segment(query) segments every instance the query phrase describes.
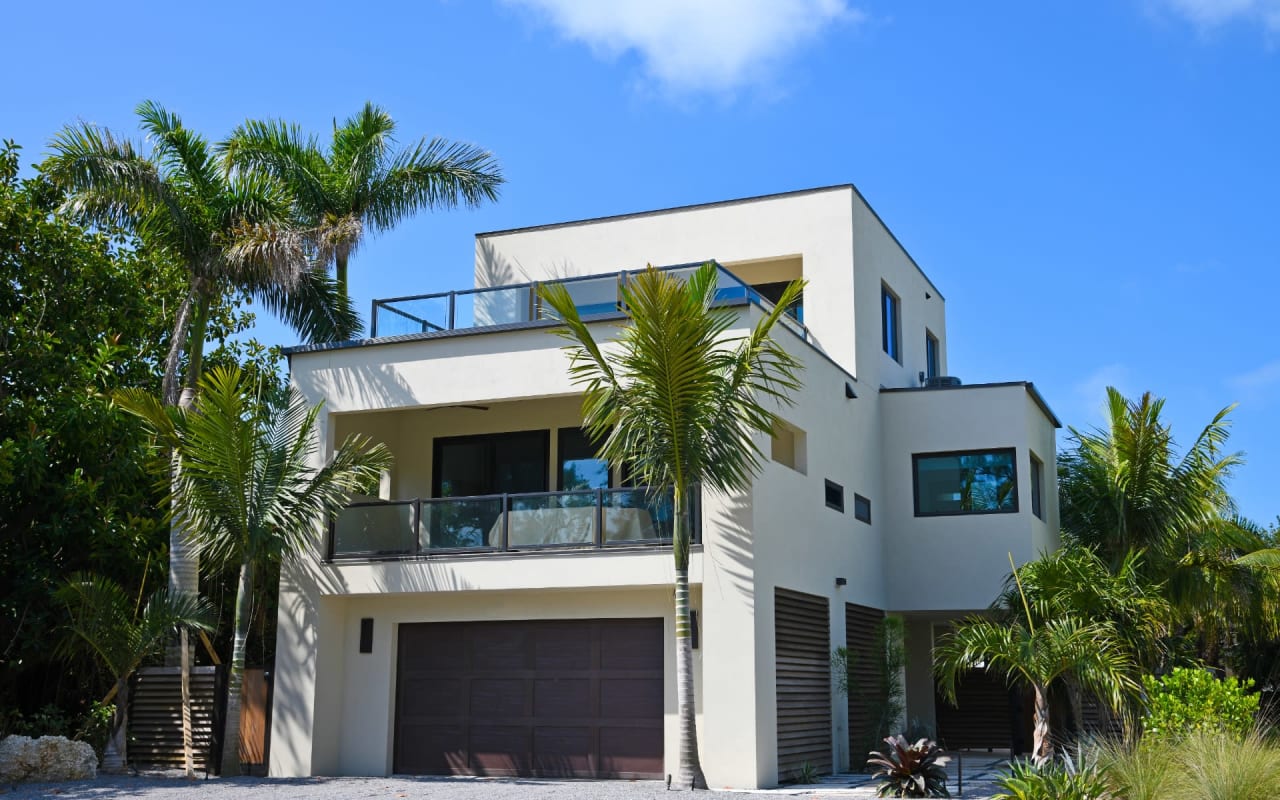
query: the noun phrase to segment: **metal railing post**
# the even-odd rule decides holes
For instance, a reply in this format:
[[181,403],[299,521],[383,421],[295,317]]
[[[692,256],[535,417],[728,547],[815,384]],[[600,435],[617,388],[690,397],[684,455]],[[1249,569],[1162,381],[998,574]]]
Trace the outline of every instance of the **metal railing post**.
[[415,497],[413,501],[413,509],[412,513],[413,527],[412,525],[414,543],[413,550],[415,558],[421,557],[421,499]]
[[532,322],[537,321],[539,317],[540,305],[539,290],[540,282],[533,282],[530,287],[529,299],[528,303],[527,312],[528,316],[526,322]]
[[503,493],[501,501],[501,515],[502,521],[500,543],[500,549],[503,551],[509,551],[509,538],[510,508],[509,494]]
[[597,548],[603,547],[604,543],[604,490],[598,487],[595,491],[595,520],[594,543]]
[[380,304],[377,300],[373,300],[371,305],[370,328],[370,338],[376,338],[377,334],[377,322],[378,316],[377,311]]
[[456,291],[450,291],[448,298],[448,317],[447,321],[448,325],[447,329],[452,331],[455,327],[456,311]]

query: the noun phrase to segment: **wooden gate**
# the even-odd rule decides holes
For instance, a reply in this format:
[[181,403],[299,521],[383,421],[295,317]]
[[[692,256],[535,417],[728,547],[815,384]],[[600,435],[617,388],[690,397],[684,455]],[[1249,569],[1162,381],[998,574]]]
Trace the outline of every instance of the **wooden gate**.
[[832,708],[830,663],[831,653],[828,602],[826,598],[779,588],[775,588],[775,634],[778,773],[780,781],[795,777],[805,764],[820,774],[832,773]]
[[[136,766],[160,768],[182,768],[184,761],[182,734],[181,671],[179,667],[151,667],[138,670],[130,693],[128,761]],[[222,711],[217,700],[223,692],[225,672],[219,667],[199,666],[190,668],[190,687],[193,741],[193,762],[196,769],[209,772],[216,764]]]
[[876,652],[877,628],[884,620],[886,614],[882,610],[850,603],[845,603],[846,634],[845,645],[849,655],[850,684],[847,699],[850,769],[857,770],[864,768],[868,752],[877,748],[878,722],[873,716],[877,707],[883,708],[884,697],[880,667],[885,654]]

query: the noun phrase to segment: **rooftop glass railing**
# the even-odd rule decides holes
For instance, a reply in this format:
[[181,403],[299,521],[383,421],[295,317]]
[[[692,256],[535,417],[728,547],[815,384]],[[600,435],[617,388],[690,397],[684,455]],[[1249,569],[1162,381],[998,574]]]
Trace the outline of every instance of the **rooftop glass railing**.
[[[621,289],[629,277],[641,271],[633,270],[592,276],[374,300],[371,318],[371,337],[380,337],[467,330],[529,323],[553,318],[554,314],[542,301],[538,288],[544,283],[563,285],[568,291],[582,317],[621,313],[623,309]],[[753,302],[768,310],[774,305],[745,282],[722,267],[718,267],[716,298],[718,302]],[[798,305],[782,317],[782,323],[811,344],[812,338],[803,323]],[[662,270],[686,279],[696,271],[700,264],[666,267]]]
[[[329,560],[406,559],[448,554],[618,547],[669,544],[673,537],[674,509],[672,493],[640,487],[444,498],[422,498],[352,503],[331,521],[327,555]],[[693,502],[688,514],[693,542],[701,541],[697,492],[690,492]]]

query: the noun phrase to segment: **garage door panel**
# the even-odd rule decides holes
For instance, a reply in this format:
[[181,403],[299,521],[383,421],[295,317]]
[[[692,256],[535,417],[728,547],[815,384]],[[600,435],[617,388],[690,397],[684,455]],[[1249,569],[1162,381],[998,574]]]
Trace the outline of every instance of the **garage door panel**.
[[618,620],[605,622],[600,633],[601,667],[607,669],[661,670],[663,666],[663,628],[659,626],[634,623],[647,621]]
[[539,718],[556,717],[560,718],[586,716],[592,714],[592,681],[588,678],[568,679],[541,679],[535,681],[534,696],[534,716]]
[[661,726],[646,728],[601,727],[599,731],[601,762],[600,768],[602,773],[611,776],[660,776],[663,771],[664,732]]
[[[660,777],[663,773],[663,621],[645,619],[402,624],[397,694],[395,771],[420,774],[538,775],[586,777]],[[437,631],[452,652],[447,659],[432,645]]]
[[511,775],[528,774],[530,770],[531,731],[525,726],[505,726],[471,725],[469,742],[472,768],[478,774]]
[[408,717],[431,716],[454,716],[467,713],[467,683],[460,680],[424,678],[409,678],[404,684],[401,707],[401,713]]
[[510,717],[522,717],[527,715],[527,687],[525,681],[506,678],[476,679],[470,681],[470,713],[473,718],[504,719]]
[[663,688],[661,684],[649,679],[605,679],[600,682],[600,712],[602,716],[611,718],[640,719],[651,717],[653,708],[663,708]]

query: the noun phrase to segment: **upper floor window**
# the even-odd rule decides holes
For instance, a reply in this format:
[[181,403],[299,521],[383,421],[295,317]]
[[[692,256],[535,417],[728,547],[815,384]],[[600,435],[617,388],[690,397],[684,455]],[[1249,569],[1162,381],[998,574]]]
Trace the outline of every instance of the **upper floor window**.
[[610,488],[610,471],[608,463],[597,456],[597,448],[582,428],[561,428],[558,435],[559,489],[563,491],[574,491]]
[[834,510],[844,513],[844,490],[843,486],[825,478],[824,483],[824,497],[826,506]]
[[[775,305],[780,301],[783,293],[790,284],[790,281],[777,281],[773,282],[752,285],[752,289],[759,293],[766,300]],[[786,310],[786,313],[799,322],[803,323],[804,319],[803,312],[803,292]]]
[[939,342],[936,336],[926,329],[926,378],[934,378],[940,376],[940,361]]
[[901,364],[901,332],[900,301],[897,295],[886,285],[882,283],[882,339],[884,352]]
[[1007,448],[993,450],[919,454],[913,455],[915,516],[997,513],[1017,513],[1018,505],[1015,449]]
[[1032,513],[1040,519],[1044,520],[1043,505],[1043,463],[1032,453],[1030,457],[1031,475],[1031,495]]

